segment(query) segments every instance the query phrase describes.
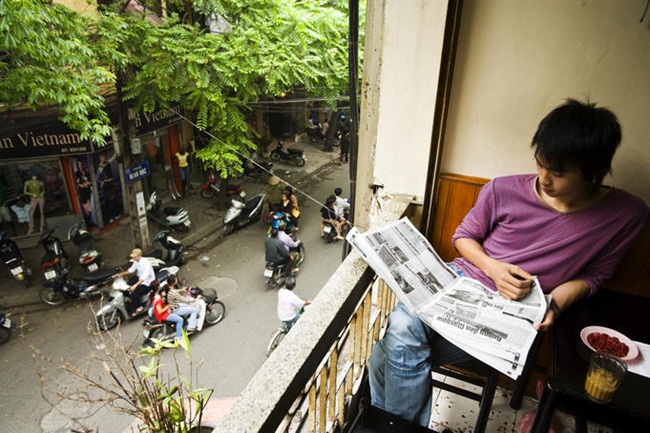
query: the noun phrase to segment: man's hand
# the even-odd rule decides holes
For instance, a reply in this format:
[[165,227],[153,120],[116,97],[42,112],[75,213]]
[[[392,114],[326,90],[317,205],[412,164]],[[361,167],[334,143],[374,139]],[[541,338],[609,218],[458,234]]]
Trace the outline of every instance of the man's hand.
[[523,298],[530,292],[532,285],[532,275],[515,265],[510,264],[494,260],[486,274],[493,280],[499,293],[505,298],[511,300],[518,300]]
[[554,311],[550,309],[548,309],[545,315],[543,320],[535,327],[536,331],[545,331],[549,329],[553,324],[556,318],[556,316]]

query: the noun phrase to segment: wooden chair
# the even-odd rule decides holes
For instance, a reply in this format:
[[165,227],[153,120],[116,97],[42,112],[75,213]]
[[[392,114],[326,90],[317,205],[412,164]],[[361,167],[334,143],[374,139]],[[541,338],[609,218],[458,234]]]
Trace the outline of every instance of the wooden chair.
[[[461,363],[434,368],[433,371],[460,381],[481,387],[481,392],[476,392],[435,379],[432,374],[432,386],[475,401],[479,402],[479,409],[473,433],[485,433],[500,373],[500,372],[478,360],[473,359]],[[527,384],[534,366],[544,335],[541,331],[536,337],[531,347],[525,364],[522,373],[516,381],[510,401],[510,407],[516,410],[521,408]]]

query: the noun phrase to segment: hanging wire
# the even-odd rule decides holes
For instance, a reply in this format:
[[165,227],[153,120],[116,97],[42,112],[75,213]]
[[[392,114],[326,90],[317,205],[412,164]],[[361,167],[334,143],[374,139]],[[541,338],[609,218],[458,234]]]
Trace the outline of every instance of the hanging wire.
[[[307,193],[296,186],[287,181],[276,174],[271,172],[251,158],[245,155],[238,150],[229,145],[207,131],[201,131],[205,134],[238,155],[241,158],[249,161],[262,170],[271,176],[275,176],[279,178],[282,182],[291,187],[293,191],[297,191],[306,197],[313,202],[320,206],[325,206],[325,204],[316,199]],[[198,125],[193,122],[180,113],[179,116],[191,125],[199,129]],[[353,227],[352,223],[348,221],[346,222],[351,226],[349,227]]]
[[650,0],[648,0],[645,7],[641,18],[639,22],[642,23],[644,20],[650,4]]

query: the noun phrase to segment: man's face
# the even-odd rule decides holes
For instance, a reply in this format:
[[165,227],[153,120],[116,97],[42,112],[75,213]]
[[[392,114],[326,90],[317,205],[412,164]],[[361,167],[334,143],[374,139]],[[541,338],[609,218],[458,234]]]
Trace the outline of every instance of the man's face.
[[539,181],[540,193],[552,198],[560,199],[588,193],[592,187],[592,183],[585,179],[581,170],[577,165],[570,163],[565,163],[563,167],[552,167],[547,164],[535,156],[537,170]]

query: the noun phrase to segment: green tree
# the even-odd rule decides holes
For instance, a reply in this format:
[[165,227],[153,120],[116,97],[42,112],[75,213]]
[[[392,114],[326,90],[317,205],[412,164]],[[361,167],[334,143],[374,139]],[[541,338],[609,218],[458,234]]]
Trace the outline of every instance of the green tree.
[[91,31],[93,18],[76,13],[66,7],[43,0],[0,0],[0,109],[5,110],[26,104],[35,110],[43,106],[59,106],[62,121],[79,132],[82,138],[104,144],[106,136],[110,134],[110,122],[106,113],[101,88],[114,84],[115,77],[111,70],[99,64],[98,60],[101,56],[112,65],[121,66],[125,60],[121,53],[96,43],[96,35]]
[[[214,35],[196,23],[196,16],[186,13],[182,15],[172,14],[156,27],[137,15],[111,17],[128,22],[122,48],[132,67],[125,89],[125,98],[133,101],[136,108],[148,111],[175,104],[194,114],[197,126],[219,138],[198,153],[207,166],[217,169],[224,178],[240,170],[239,160],[234,150],[247,154],[254,146],[254,133],[246,122],[249,103],[265,98],[274,98],[299,86],[309,95],[327,96],[344,94],[347,90],[347,16],[340,6],[331,7],[332,2],[322,1],[297,2],[293,0],[202,0],[191,3],[195,12],[205,16],[218,16],[226,29]],[[177,10],[187,12],[188,2],[174,2]]]
[[[96,16],[82,15],[46,0],[1,0],[0,6],[0,102],[11,108],[26,101],[34,109],[43,105],[59,105],[63,122],[100,146],[111,131],[101,89],[115,84],[117,74],[123,79],[124,98],[137,110],[149,112],[178,105],[188,113],[193,113],[197,126],[217,137],[198,154],[207,166],[217,169],[224,178],[241,170],[236,152],[247,154],[254,146],[255,133],[246,122],[249,104],[264,98],[273,98],[303,86],[307,95],[327,96],[345,94],[347,89],[347,17],[345,0],[199,0],[143,1],[150,11],[158,11],[164,18],[152,21],[150,12],[126,12],[121,1],[108,8],[102,7]],[[219,18],[224,31],[211,34],[204,24],[205,17]]]

